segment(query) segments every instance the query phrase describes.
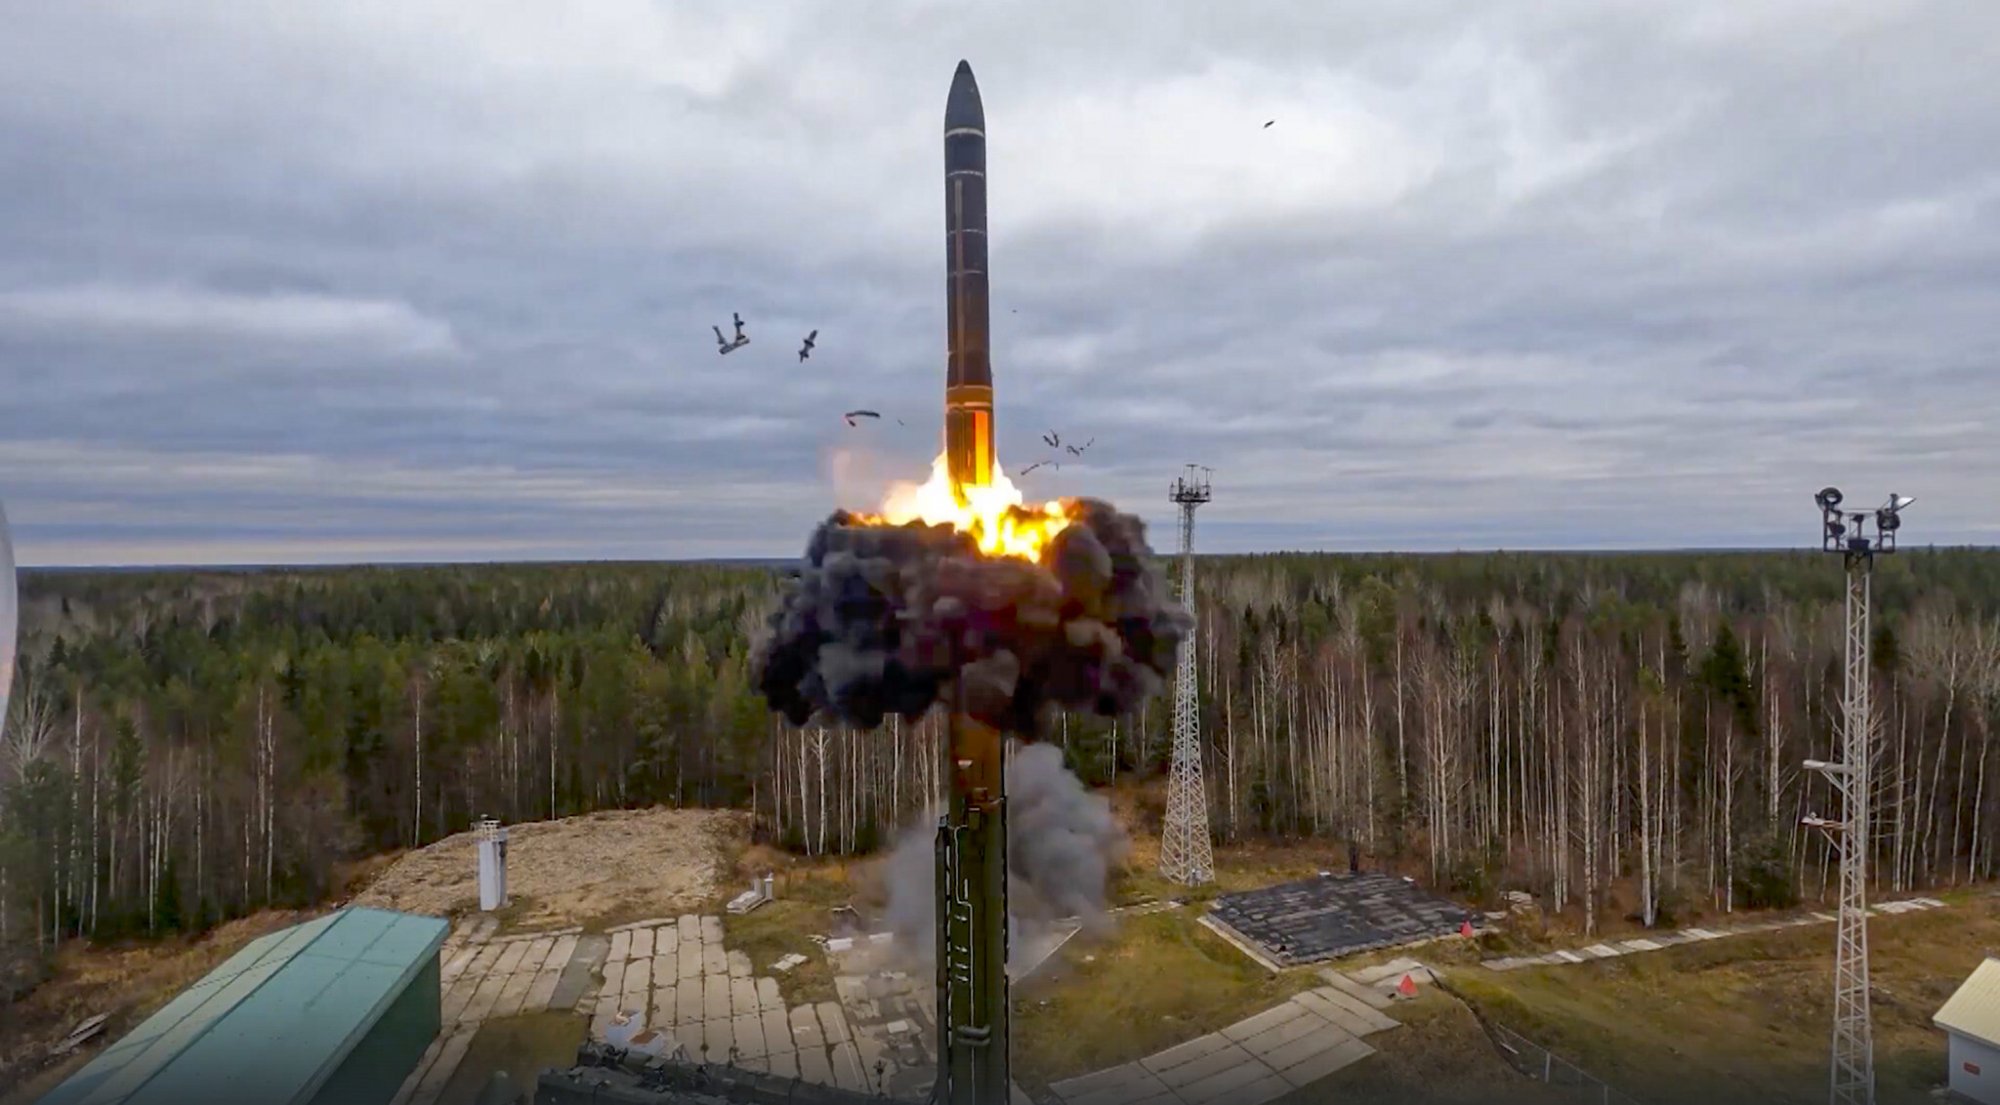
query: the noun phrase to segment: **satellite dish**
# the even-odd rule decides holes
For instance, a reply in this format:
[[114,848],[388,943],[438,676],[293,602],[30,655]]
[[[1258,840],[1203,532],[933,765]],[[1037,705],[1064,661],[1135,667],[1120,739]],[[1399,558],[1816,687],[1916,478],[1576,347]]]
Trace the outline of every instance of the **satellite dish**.
[[1915,501],[1914,497],[1901,495],[1892,493],[1885,508],[1888,512],[1895,512],[1908,507]]
[[0,505],[0,735],[4,734],[10,692],[14,677],[16,650],[17,613],[17,597],[15,563],[4,508]]

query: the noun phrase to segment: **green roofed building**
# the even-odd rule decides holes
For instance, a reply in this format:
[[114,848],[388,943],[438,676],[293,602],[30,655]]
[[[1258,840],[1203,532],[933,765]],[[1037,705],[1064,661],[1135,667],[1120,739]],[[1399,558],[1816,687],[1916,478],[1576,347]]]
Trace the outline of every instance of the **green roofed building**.
[[439,919],[364,908],[351,908],[256,939],[180,995],[42,1099],[43,1105],[337,1105],[387,1105],[440,1028],[439,949],[449,926]]

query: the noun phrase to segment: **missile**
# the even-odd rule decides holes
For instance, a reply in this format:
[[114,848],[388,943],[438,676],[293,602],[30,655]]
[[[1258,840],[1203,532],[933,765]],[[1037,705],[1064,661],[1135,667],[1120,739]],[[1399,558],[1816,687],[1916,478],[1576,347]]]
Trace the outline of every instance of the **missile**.
[[985,124],[979,92],[969,63],[960,61],[948,94],[944,122],[944,146],[946,175],[948,339],[945,432],[947,468],[954,491],[963,503],[963,487],[991,485],[994,465],[993,390],[990,364]]

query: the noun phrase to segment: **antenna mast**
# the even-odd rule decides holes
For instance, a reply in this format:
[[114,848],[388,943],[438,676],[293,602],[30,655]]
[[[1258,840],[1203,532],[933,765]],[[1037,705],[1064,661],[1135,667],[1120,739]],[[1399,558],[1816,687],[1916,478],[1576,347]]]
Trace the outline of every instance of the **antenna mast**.
[[[1171,773],[1159,868],[1164,877],[1181,885],[1198,886],[1213,881],[1214,867],[1203,778],[1199,720],[1196,639],[1192,629],[1179,650],[1175,688]],[[1178,593],[1189,616],[1197,616],[1193,579],[1193,537],[1195,509],[1212,498],[1208,470],[1190,464],[1170,488],[1170,498],[1180,510],[1181,564]]]
[[[1867,936],[1866,867],[1870,846],[1869,810],[1873,728],[1869,662],[1872,566],[1875,555],[1893,553],[1902,510],[1914,500],[1894,494],[1875,511],[1841,512],[1842,493],[1828,486],[1814,497],[1823,514],[1822,551],[1842,554],[1846,574],[1845,627],[1845,673],[1839,762],[1805,761],[1805,768],[1820,772],[1840,792],[1841,821],[1809,816],[1802,823],[1825,832],[1840,852],[1840,897],[1837,928],[1829,1102],[1833,1105],[1871,1105],[1875,1102]],[[1874,537],[1867,532],[1872,519]]]

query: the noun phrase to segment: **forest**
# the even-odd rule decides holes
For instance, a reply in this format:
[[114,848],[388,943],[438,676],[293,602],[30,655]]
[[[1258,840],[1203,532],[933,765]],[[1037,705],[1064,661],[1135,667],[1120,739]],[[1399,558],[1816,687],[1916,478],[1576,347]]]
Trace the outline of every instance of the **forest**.
[[[870,852],[918,816],[939,785],[938,719],[868,731],[783,724],[756,694],[748,656],[784,574],[769,565],[585,563],[293,570],[25,571],[21,584],[22,654],[0,763],[0,995],[19,990],[62,942],[194,931],[252,910],[325,901],[345,859],[432,842],[486,815],[516,821],[662,803],[752,809],[764,838],[807,854]],[[1612,905],[1650,925],[1686,909],[1729,910],[1791,903],[1825,893],[1834,857],[1801,816],[1833,813],[1831,789],[1801,762],[1834,756],[1841,675],[1843,573],[1836,557],[1790,552],[1380,555],[1283,554],[1196,561],[1201,717],[1213,832],[1220,843],[1267,837],[1350,842],[1469,898],[1526,888],[1594,930]],[[1881,887],[1902,890],[1989,878],[2000,863],[2000,787],[1990,786],[2000,706],[2000,550],[1906,549],[1875,570],[1873,871]],[[1041,732],[1092,785],[1158,778],[1166,767],[1170,699],[1119,720],[1053,715]]]

